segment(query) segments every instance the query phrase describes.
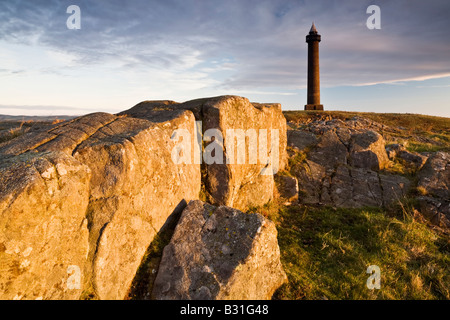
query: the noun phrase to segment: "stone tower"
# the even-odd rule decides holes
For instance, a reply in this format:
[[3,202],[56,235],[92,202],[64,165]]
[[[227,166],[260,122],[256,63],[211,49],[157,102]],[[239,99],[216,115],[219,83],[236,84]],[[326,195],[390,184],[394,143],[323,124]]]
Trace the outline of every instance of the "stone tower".
[[314,23],[313,23],[309,33],[306,37],[306,41],[308,44],[308,69],[307,92],[307,105],[305,105],[305,110],[323,110],[323,105],[320,104],[320,84],[319,61],[319,43],[321,40],[321,35],[319,35]]

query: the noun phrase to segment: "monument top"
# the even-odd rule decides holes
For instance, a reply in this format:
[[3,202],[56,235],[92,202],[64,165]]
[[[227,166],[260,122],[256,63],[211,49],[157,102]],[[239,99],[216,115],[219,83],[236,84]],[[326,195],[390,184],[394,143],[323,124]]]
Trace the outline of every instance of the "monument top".
[[315,26],[314,22],[313,21],[312,26],[309,33],[313,33],[317,34],[318,32]]

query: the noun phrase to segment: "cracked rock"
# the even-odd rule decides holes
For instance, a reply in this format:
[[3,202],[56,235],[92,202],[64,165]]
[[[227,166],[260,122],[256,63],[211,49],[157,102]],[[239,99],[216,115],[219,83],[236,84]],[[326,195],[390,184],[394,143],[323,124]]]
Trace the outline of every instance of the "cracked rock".
[[[191,164],[175,164],[172,159],[172,152],[177,142],[171,139],[175,129],[185,129],[194,137],[195,116],[189,110],[160,110],[150,112],[145,119],[101,113],[95,113],[76,118],[35,132],[25,134],[0,145],[1,182],[0,187],[0,243],[18,243],[19,252],[27,247],[34,248],[25,263],[17,256],[0,252],[0,266],[5,267],[0,276],[0,298],[11,298],[17,295],[24,299],[32,299],[38,296],[44,299],[77,299],[83,290],[92,287],[96,296],[102,299],[123,299],[126,294],[147,249],[154,237],[173,213],[188,200],[198,198],[201,183],[200,166],[191,159]],[[68,290],[65,282],[68,278],[67,269],[69,265],[77,265],[82,276],[80,289]],[[47,238],[42,230],[46,226],[56,229],[54,237]],[[16,265],[25,266],[19,270]]]
[[274,224],[259,214],[248,214],[229,207],[222,206],[218,207],[197,200],[190,202],[183,212],[170,242],[164,249],[163,255],[153,289],[152,296],[159,300],[187,299],[200,300],[208,299],[223,300],[253,300],[270,299],[277,288],[287,280],[280,261],[280,253],[277,241],[277,232]]

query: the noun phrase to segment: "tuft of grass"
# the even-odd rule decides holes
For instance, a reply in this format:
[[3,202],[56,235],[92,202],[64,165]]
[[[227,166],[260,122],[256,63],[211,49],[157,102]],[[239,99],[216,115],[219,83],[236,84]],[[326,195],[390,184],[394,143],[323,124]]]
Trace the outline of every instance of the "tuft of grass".
[[390,160],[388,166],[381,171],[387,173],[392,174],[401,175],[411,180],[414,180],[416,174],[419,169],[415,166],[411,164],[408,164],[407,162],[400,158],[396,158],[392,160]]
[[13,139],[22,135],[26,132],[23,127],[23,123],[21,123],[19,127],[11,128],[5,132],[2,133],[2,135],[0,135],[0,143],[2,143]]
[[440,145],[432,143],[426,142],[420,142],[412,140],[411,140],[406,147],[407,150],[411,152],[421,153],[424,152],[433,152],[450,150],[447,142],[447,145]]
[[[273,299],[450,299],[450,248],[448,236],[440,234],[414,219],[410,211],[412,204],[403,204],[391,209],[370,208],[352,209],[321,208],[300,205],[288,206],[272,203],[258,209],[254,208],[274,221],[277,226],[281,259],[288,277],[288,283],[279,288],[275,294]],[[381,270],[381,289],[367,289],[366,282],[369,276],[366,272],[368,265],[378,265]]]

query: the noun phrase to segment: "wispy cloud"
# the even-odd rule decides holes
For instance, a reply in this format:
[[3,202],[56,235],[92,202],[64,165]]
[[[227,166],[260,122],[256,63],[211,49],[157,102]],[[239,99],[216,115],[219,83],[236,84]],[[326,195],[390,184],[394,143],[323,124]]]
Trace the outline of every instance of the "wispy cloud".
[[[368,30],[365,25],[367,17],[366,8],[373,1],[347,0],[343,1],[331,0],[320,1],[308,0],[210,0],[127,1],[113,0],[76,0],[81,9],[82,30],[70,30],[66,29],[67,7],[74,4],[72,0],[0,1],[0,41],[28,48],[30,52],[26,58],[33,60],[38,49],[46,56],[31,66],[12,51],[0,56],[0,79],[16,74],[32,71],[36,74],[46,75],[80,77],[104,74],[105,87],[120,78],[125,79],[128,92],[149,92],[184,97],[189,90],[197,92],[243,92],[267,95],[271,93],[289,96],[295,91],[306,88],[306,49],[305,36],[313,19],[322,35],[320,50],[322,87],[363,86],[384,83],[396,84],[407,81],[417,81],[450,75],[450,20],[448,16],[450,4],[449,0],[436,0],[431,3],[418,0],[377,1],[381,8],[382,30]],[[8,60],[18,62],[14,66]]]

